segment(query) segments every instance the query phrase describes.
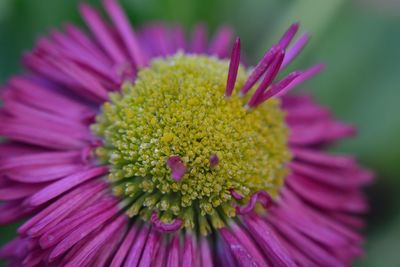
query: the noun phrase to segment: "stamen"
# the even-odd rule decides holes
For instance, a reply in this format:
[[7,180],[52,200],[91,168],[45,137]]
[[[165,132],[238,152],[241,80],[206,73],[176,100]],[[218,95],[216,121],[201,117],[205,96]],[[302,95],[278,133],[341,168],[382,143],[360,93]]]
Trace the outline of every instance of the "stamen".
[[167,161],[167,164],[169,168],[170,168],[172,172],[171,174],[173,179],[177,181],[180,181],[183,177],[185,174],[187,169],[182,160],[179,156],[170,156]]
[[248,106],[251,108],[255,106],[259,99],[267,88],[268,88],[273,81],[277,75],[278,73],[284,57],[284,51],[282,48],[279,53],[277,53],[275,57],[273,62],[268,70],[263,80],[252,97],[248,103]]
[[167,232],[174,232],[180,229],[182,225],[183,221],[179,218],[177,218],[171,223],[165,223],[161,221],[155,211],[151,216],[151,221],[153,224],[153,225],[158,231],[166,233]]
[[284,34],[279,42],[279,43],[285,50],[287,47],[290,43],[297,32],[299,28],[299,23],[293,23]]
[[235,207],[238,214],[246,214],[250,212],[254,209],[256,203],[259,201],[265,209],[268,209],[271,205],[273,203],[273,199],[272,198],[267,192],[263,191],[259,191],[251,196],[250,201],[243,206],[238,206],[238,205]]
[[236,81],[239,66],[240,60],[240,38],[237,38],[234,45],[232,50],[230,62],[226,88],[225,93],[225,97],[230,97],[234,88]]
[[219,162],[219,159],[217,155],[216,154],[212,154],[214,155],[211,155],[210,160],[210,167],[213,168],[217,166]]

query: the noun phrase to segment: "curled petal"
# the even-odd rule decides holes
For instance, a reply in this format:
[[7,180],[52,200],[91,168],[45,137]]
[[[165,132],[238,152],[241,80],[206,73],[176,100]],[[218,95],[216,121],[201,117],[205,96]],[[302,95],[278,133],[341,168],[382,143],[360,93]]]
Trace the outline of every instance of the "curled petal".
[[180,218],[176,218],[174,221],[174,222],[168,224],[161,221],[156,213],[153,213],[151,217],[151,221],[156,229],[161,232],[172,232],[176,231],[180,229],[183,223],[183,222]]
[[251,196],[250,201],[243,206],[236,206],[236,210],[238,214],[246,214],[253,210],[258,200],[263,206],[263,207],[267,209],[273,203],[273,199],[271,197],[267,192],[263,191],[259,191]]
[[233,189],[230,190],[230,191],[233,198],[237,200],[239,200],[243,199],[243,196],[241,195]]
[[216,154],[212,154],[214,155],[211,155],[209,162],[210,160],[210,167],[213,168],[217,166],[219,162],[219,159],[217,155]]
[[183,177],[186,172],[187,169],[182,160],[179,156],[172,156],[168,158],[167,163],[168,166],[171,170],[172,174],[172,178],[177,181],[180,181]]

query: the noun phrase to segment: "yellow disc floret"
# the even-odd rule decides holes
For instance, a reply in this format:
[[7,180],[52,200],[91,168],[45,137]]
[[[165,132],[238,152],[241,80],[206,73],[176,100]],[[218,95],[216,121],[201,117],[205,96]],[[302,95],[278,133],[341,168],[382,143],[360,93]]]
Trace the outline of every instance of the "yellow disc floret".
[[[278,99],[272,99],[253,110],[245,108],[246,99],[238,96],[224,97],[229,62],[211,57],[178,53],[168,58],[152,60],[151,66],[140,71],[134,84],[126,83],[121,92],[112,94],[110,102],[105,103],[92,128],[93,132],[104,141],[104,145],[96,150],[98,158],[110,166],[109,180],[112,182],[115,194],[124,197],[128,206],[126,211],[131,217],[140,214],[147,218],[155,211],[164,222],[178,218],[182,219],[186,227],[198,226],[202,233],[207,233],[210,227],[223,227],[225,218],[235,216],[235,211],[231,194],[232,189],[247,198],[253,193],[263,190],[274,196],[282,184],[286,171],[284,164],[291,158],[287,144],[288,132]],[[170,166],[166,163],[171,156],[177,156],[186,168],[181,180],[173,179]],[[238,92],[247,77],[247,72],[240,66],[235,88]]]

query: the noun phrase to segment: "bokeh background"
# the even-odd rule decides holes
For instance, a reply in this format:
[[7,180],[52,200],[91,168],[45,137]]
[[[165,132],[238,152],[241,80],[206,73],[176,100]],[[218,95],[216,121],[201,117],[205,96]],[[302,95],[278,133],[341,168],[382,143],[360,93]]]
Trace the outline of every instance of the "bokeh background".
[[[400,0],[201,0],[121,0],[135,26],[151,21],[160,20],[182,24],[188,31],[197,22],[205,22],[210,28],[211,34],[219,24],[231,24],[242,41],[242,47],[246,53],[249,61],[254,63],[290,24],[295,21],[300,21],[303,29],[312,33],[311,43],[292,66],[304,68],[313,62],[326,62],[328,66],[325,72],[306,84],[304,89],[312,91],[321,102],[332,107],[335,114],[344,120],[356,124],[360,133],[358,139],[348,140],[335,149],[356,154],[362,163],[376,171],[377,177],[375,184],[366,190],[370,198],[371,212],[367,217],[369,224],[366,230],[367,240],[365,258],[357,262],[355,266],[378,267],[400,267],[400,81]],[[0,83],[4,83],[9,75],[21,71],[20,54],[31,47],[39,36],[47,33],[51,28],[60,27],[67,21],[83,25],[76,8],[79,0],[0,0]],[[0,227],[0,245],[12,237],[16,226]],[[86,1],[100,7],[99,0]]]

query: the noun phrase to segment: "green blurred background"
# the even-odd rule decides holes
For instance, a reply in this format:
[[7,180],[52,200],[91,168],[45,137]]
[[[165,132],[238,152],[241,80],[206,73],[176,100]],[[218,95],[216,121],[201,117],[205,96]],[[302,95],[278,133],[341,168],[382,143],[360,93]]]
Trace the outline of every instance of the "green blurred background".
[[[345,141],[338,149],[357,155],[362,163],[376,171],[377,179],[374,185],[367,189],[371,203],[371,212],[367,217],[369,224],[367,230],[366,257],[358,262],[356,266],[393,267],[400,267],[400,162],[400,0],[227,0],[121,0],[134,24],[138,25],[155,20],[163,20],[184,25],[187,30],[197,22],[205,22],[213,31],[220,24],[232,25],[242,40],[242,47],[246,52],[250,62],[254,63],[285,29],[291,22],[300,21],[303,29],[312,33],[311,43],[292,66],[304,68],[313,62],[326,62],[328,66],[325,72],[308,83],[305,89],[313,91],[321,102],[330,106],[339,117],[358,126],[360,133],[358,139]],[[0,82],[4,83],[11,74],[20,71],[20,54],[33,46],[36,38],[54,27],[59,27],[66,21],[82,24],[76,8],[78,0],[0,0]],[[0,227],[0,245],[12,237],[15,227]],[[99,0],[88,1],[99,7]]]

